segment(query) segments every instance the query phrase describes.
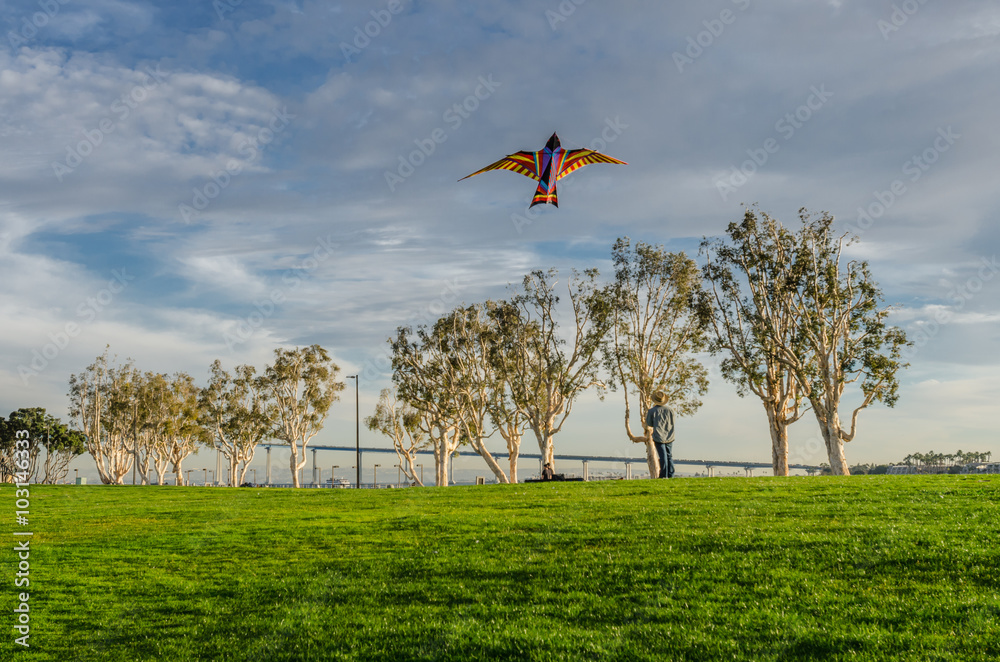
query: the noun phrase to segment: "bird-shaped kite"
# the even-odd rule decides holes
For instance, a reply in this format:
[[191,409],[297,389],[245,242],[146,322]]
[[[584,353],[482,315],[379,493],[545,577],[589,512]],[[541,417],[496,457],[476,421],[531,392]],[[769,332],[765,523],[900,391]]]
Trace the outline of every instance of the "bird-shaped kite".
[[520,151],[505,157],[490,165],[461,179],[460,181],[486,171],[499,169],[510,170],[539,181],[534,197],[529,208],[539,204],[547,203],[558,207],[558,200],[556,182],[568,174],[586,165],[597,163],[609,163],[627,165],[624,161],[619,160],[589,149],[577,149],[567,150],[561,147],[557,134],[553,133],[546,144],[545,148],[539,151]]

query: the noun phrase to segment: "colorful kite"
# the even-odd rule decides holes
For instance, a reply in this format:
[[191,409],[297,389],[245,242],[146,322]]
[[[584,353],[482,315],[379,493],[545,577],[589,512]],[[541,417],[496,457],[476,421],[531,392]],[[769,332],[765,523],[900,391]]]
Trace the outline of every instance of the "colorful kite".
[[539,182],[530,207],[540,204],[547,203],[558,207],[558,198],[556,188],[556,182],[568,174],[586,165],[597,163],[609,163],[627,165],[625,162],[588,149],[579,149],[567,150],[562,148],[557,134],[553,133],[543,150],[533,152],[527,151],[519,151],[461,179],[460,181],[486,171],[500,169],[517,172]]

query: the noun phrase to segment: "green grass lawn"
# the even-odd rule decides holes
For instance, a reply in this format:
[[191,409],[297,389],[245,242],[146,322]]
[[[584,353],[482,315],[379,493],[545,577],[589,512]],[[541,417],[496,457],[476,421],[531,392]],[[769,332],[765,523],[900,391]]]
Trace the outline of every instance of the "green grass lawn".
[[[879,477],[712,479],[511,485],[370,491],[78,486],[31,487],[31,648],[14,645],[15,558],[10,525],[4,528],[1,660],[777,660],[1000,660],[1000,476],[883,476]],[[14,487],[2,486],[0,496],[13,522]]]

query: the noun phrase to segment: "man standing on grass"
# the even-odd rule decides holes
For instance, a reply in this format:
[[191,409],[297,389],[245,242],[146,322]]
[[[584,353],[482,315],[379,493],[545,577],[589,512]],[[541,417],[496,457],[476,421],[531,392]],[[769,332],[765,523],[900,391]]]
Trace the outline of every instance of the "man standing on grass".
[[659,478],[671,478],[674,474],[674,467],[672,457],[672,445],[675,437],[674,412],[666,404],[666,393],[661,389],[657,389],[651,396],[653,406],[647,412],[645,424],[647,436],[651,431],[659,462]]

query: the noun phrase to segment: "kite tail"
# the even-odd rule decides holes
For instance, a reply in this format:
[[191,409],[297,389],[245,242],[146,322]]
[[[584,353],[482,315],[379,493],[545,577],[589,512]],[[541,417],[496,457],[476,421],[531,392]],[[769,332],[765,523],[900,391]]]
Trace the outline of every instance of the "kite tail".
[[556,193],[536,193],[529,208],[539,204],[551,204],[558,207],[558,197]]
[[547,182],[543,181],[540,181],[529,208],[539,204],[551,204],[558,207],[558,196],[554,186],[553,186],[551,191],[548,190]]

